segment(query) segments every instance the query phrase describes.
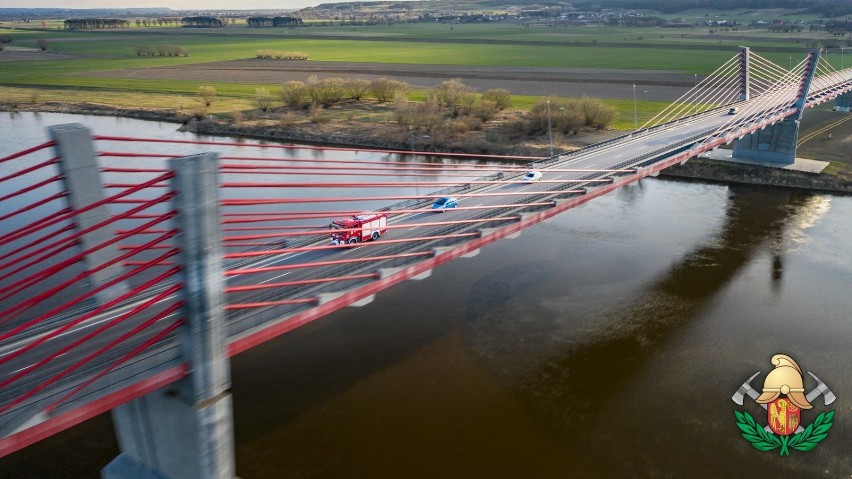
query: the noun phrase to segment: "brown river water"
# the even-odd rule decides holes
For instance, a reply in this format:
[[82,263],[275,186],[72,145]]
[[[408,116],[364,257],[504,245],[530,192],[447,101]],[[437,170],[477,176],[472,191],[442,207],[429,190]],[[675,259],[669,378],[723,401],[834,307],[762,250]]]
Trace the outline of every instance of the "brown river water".
[[[233,358],[232,368],[237,473],[242,478],[425,478],[820,477],[852,478],[852,312],[852,197],[776,189],[677,181],[652,178],[615,192],[482,250],[478,256],[445,264],[426,280],[407,282],[382,293],[368,306],[342,310]],[[762,427],[767,414],[748,398],[744,407],[732,403],[731,396],[752,373],[763,371],[753,385],[759,390],[775,353],[787,353],[825,382],[839,398],[828,407],[817,399],[812,410],[802,412],[802,424],[812,423],[821,411],[837,411],[827,438],[810,451],[791,450],[789,456],[755,450],[739,433],[733,411],[748,411]],[[119,452],[108,415],[103,415],[0,460],[1,478],[90,478]],[[46,124],[80,121],[92,125],[99,134],[114,134],[129,128],[139,137],[173,130],[173,125],[65,115],[2,117],[1,141],[20,141],[20,148],[3,146],[10,152],[38,143]],[[34,134],[10,136],[9,128]]]

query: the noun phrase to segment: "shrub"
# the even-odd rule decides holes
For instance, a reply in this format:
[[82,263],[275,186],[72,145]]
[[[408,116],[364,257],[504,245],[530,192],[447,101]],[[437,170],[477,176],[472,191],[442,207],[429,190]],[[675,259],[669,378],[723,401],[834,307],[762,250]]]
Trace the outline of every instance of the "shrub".
[[289,107],[293,109],[301,109],[306,108],[309,104],[307,92],[307,88],[303,82],[299,81],[289,81],[283,85],[279,95],[283,102]]
[[408,83],[382,77],[371,81],[370,89],[371,93],[378,101],[382,103],[390,101],[395,98],[397,93],[406,93],[409,87]]
[[[551,129],[556,132],[569,133],[576,133],[585,124],[585,120],[577,100],[571,99],[541,99],[532,108],[527,116],[526,126],[525,131],[529,134],[547,134],[548,130],[548,119],[550,119]],[[547,103],[550,100],[549,113]]]
[[48,41],[45,39],[38,39],[37,42],[37,47],[43,51],[47,51],[49,47]]
[[448,109],[454,117],[459,116],[463,109],[468,103],[472,104],[466,96],[470,93],[469,89],[458,79],[452,79],[441,82],[431,90],[430,95],[443,107]]
[[441,108],[434,99],[427,99],[427,101],[418,104],[415,108],[413,122],[415,126],[424,130],[430,132],[442,122]]
[[255,106],[262,111],[265,112],[271,109],[272,103],[272,96],[266,88],[257,88],[255,93],[254,102]]
[[482,95],[482,100],[488,100],[494,103],[495,108],[499,111],[505,110],[511,107],[512,104],[511,95],[509,91],[505,89],[490,89]]
[[597,129],[603,129],[610,125],[618,116],[617,111],[612,107],[605,104],[601,101],[596,99],[589,99],[583,98],[581,103],[585,124]]
[[415,114],[415,109],[404,94],[397,92],[393,101],[393,118],[396,123],[401,126],[413,126]]
[[265,49],[256,51],[256,58],[263,59],[292,60],[307,60],[309,59],[308,55],[302,52],[294,51],[278,51]]
[[357,102],[361,100],[370,90],[370,82],[366,80],[354,78],[356,79],[346,79],[344,88],[347,96]]
[[329,120],[322,115],[323,110],[322,106],[316,103],[312,103],[310,107],[308,113],[308,117],[310,122],[315,124],[325,122]]
[[216,88],[212,86],[207,86],[203,85],[198,88],[196,96],[198,101],[202,103],[205,107],[209,107],[216,100],[217,94]]
[[134,47],[135,53],[139,56],[189,56],[189,52],[184,47],[173,45],[140,45]]
[[343,79],[339,78],[328,78],[318,81],[316,76],[312,76],[308,79],[307,88],[307,94],[313,102],[321,104],[323,108],[327,108],[342,101],[345,93],[345,83]]
[[495,102],[492,100],[486,99],[484,97],[474,105],[473,114],[475,116],[484,123],[491,121],[499,111]]

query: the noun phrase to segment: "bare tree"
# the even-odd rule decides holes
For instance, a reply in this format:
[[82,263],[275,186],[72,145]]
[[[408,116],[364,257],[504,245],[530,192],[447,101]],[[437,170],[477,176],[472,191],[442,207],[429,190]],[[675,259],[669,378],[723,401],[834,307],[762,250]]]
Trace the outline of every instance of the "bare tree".
[[283,85],[278,95],[287,106],[293,109],[304,109],[309,103],[307,100],[307,89],[305,83],[298,81],[289,81]]
[[610,125],[618,116],[617,111],[612,107],[603,103],[601,100],[595,99],[583,98],[580,103],[585,121],[585,124],[597,129],[603,129]]
[[215,87],[211,86],[201,85],[198,89],[196,96],[198,101],[202,103],[205,107],[209,107],[216,100],[217,96],[217,92]]
[[37,45],[42,51],[46,51],[49,49],[49,45],[47,40],[45,39],[38,39],[37,41]]
[[482,99],[494,102],[494,106],[500,111],[506,110],[506,109],[511,107],[511,93],[505,89],[491,89],[482,94]]
[[456,79],[446,80],[435,86],[430,93],[442,107],[447,108],[455,118],[460,115],[463,109],[473,104],[468,95],[472,92],[462,83],[460,79]]
[[268,89],[264,88],[257,88],[255,93],[254,102],[255,106],[262,111],[265,112],[271,109],[272,103],[272,97]]
[[372,94],[378,101],[382,103],[390,101],[395,98],[397,93],[406,93],[409,87],[408,83],[382,77],[372,81],[370,89]]
[[370,81],[355,78],[346,80],[345,87],[347,96],[358,102],[370,91]]
[[496,105],[496,103],[492,100],[487,99],[483,96],[473,107],[473,114],[484,123],[491,121],[495,117],[499,110]]
[[312,76],[308,80],[307,89],[308,96],[316,103],[322,104],[323,108],[327,108],[343,100],[345,92],[345,81],[340,78],[326,78],[318,81],[316,76]]

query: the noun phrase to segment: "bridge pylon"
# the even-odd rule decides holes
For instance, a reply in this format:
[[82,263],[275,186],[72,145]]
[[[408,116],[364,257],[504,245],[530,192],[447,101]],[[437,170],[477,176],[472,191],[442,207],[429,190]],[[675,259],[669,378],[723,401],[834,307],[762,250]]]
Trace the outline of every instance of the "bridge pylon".
[[820,57],[820,49],[813,49],[809,53],[805,68],[799,83],[799,87],[795,101],[791,106],[797,111],[780,122],[751,133],[736,141],[733,152],[734,158],[746,158],[773,165],[787,165],[795,162],[800,122]]
[[178,280],[183,286],[178,294],[183,302],[180,312],[185,320],[178,331],[181,355],[189,372],[185,378],[164,388],[154,391],[115,408],[112,415],[122,453],[101,471],[102,479],[234,479],[235,472],[229,361],[227,357],[224,324],[224,287],[218,191],[217,154],[207,153],[169,160],[173,176],[170,189],[176,194],[173,205],[178,214],[175,221],[180,231],[177,237],[179,251],[177,262],[182,268]]
[[[60,172],[69,207],[78,213],[71,217],[75,231],[80,234],[79,243],[80,251],[88,251],[84,259],[87,269],[93,272],[89,279],[94,289],[121,275],[121,265],[116,263],[104,268],[97,267],[108,264],[120,256],[117,245],[107,243],[111,238],[107,229],[95,227],[100,222],[111,217],[108,208],[103,202],[105,195],[99,165],[89,129],[80,124],[65,124],[48,127],[49,135],[55,143],[54,149],[59,160],[57,164]],[[128,291],[127,282],[119,282],[98,292],[95,299],[102,304],[120,296]]]
[[739,51],[739,100],[742,101],[749,100],[750,96],[750,48],[740,46]]

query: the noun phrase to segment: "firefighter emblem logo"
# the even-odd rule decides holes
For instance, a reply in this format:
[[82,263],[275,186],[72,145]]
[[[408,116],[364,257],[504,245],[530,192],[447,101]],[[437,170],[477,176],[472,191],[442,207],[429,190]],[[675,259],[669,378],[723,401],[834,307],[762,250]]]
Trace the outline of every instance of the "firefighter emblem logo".
[[813,407],[813,403],[821,397],[825,406],[832,404],[837,398],[826,384],[815,375],[808,370],[808,374],[817,384],[806,395],[802,370],[792,357],[782,354],[775,354],[771,359],[774,369],[768,373],[764,381],[762,393],[752,387],[751,383],[761,372],[755,373],[737,390],[732,399],[737,405],[743,405],[746,396],[753,400],[766,411],[767,426],[760,425],[747,411],[734,411],[737,426],[742,436],[755,448],[761,451],[780,449],[780,456],[790,456],[790,449],[801,451],[810,451],[826,438],[833,424],[835,411],[821,411],[813,422],[805,426],[801,425],[803,414],[807,414]]

